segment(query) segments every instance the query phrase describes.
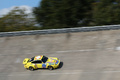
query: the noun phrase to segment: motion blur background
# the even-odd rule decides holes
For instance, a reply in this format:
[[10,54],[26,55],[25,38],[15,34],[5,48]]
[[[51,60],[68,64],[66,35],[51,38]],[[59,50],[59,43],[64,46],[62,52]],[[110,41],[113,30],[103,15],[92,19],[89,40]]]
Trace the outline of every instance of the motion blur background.
[[30,0],[24,1],[25,0],[20,1],[12,0],[13,1],[5,0],[0,3],[0,32],[16,31],[31,30],[51,29],[64,28],[69,28],[86,26],[89,27],[89,26],[104,25],[110,25],[119,24],[120,22],[120,1],[118,0],[78,0],[72,1],[74,0],[44,0],[28,1]]
[[[5,0],[0,2],[0,80],[120,80],[120,24],[119,26],[120,20],[120,0]],[[60,67],[52,71],[45,69],[40,69],[33,71],[26,70],[21,62],[26,58],[30,58],[36,55],[44,55],[48,57],[58,57],[61,61]]]

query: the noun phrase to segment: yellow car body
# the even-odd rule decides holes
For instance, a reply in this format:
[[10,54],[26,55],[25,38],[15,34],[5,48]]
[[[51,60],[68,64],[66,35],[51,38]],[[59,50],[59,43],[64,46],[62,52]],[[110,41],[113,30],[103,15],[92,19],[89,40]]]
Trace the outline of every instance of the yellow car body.
[[34,69],[43,68],[48,68],[50,70],[57,68],[58,68],[59,64],[60,64],[60,60],[58,58],[54,57],[48,57],[41,55],[36,56],[31,58],[25,58],[23,61],[24,66],[25,68],[33,71]]

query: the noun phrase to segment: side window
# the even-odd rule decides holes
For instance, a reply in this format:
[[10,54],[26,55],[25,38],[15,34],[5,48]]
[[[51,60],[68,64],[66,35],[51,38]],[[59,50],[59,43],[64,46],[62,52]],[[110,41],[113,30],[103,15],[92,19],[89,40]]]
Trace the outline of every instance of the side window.
[[34,61],[31,63],[43,63],[40,61]]

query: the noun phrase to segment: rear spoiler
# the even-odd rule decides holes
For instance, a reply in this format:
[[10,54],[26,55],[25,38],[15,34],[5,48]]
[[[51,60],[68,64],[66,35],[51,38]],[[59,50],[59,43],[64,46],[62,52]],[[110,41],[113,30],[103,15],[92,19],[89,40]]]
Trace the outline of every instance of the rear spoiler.
[[29,63],[27,62],[31,59],[28,58],[25,58],[23,61],[23,64]]

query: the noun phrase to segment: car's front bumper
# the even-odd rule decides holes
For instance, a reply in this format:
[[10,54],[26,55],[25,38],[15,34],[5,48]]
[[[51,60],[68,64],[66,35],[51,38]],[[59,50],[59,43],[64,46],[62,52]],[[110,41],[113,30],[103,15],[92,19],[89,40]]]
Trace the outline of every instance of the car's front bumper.
[[60,60],[59,59],[57,64],[55,64],[54,68],[58,68],[60,64]]

